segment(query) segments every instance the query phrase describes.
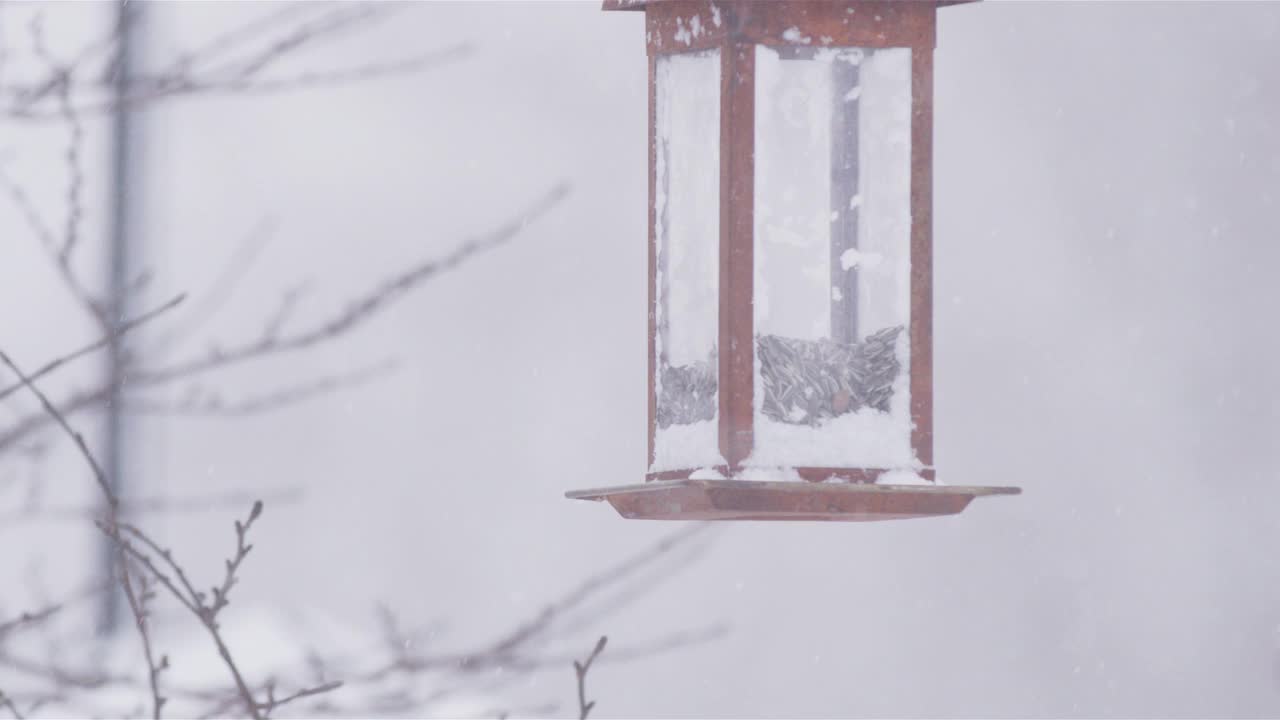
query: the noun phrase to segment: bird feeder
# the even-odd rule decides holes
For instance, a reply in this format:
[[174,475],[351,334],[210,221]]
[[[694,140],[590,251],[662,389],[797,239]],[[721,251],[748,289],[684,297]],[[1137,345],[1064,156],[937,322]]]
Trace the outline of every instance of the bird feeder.
[[572,498],[606,500],[628,518],[870,520],[955,514],[979,496],[1018,493],[1018,488],[937,485],[933,460],[931,171],[933,50],[938,3],[900,0],[606,0],[604,9],[644,11],[649,65],[649,312],[648,473],[643,484],[567,493]]

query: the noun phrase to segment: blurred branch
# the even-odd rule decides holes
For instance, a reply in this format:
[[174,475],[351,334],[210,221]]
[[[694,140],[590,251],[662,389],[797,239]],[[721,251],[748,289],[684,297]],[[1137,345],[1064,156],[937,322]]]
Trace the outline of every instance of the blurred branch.
[[[68,112],[78,115],[104,114],[122,107],[133,108],[183,96],[215,94],[260,94],[357,83],[381,77],[415,73],[439,67],[470,54],[471,44],[462,43],[397,59],[326,70],[266,77],[265,73],[309,48],[407,8],[403,5],[347,3],[297,4],[274,10],[228,30],[201,47],[179,54],[174,60],[151,71],[143,70],[128,79],[123,99],[110,93],[119,71],[119,39],[126,30],[125,24],[136,22],[136,14],[128,14],[108,35],[85,46],[70,63],[52,63],[43,75],[29,81],[0,85],[0,114],[14,120],[37,121],[57,120]],[[88,60],[107,50],[115,50],[105,68],[95,73],[88,70]],[[64,86],[66,94],[65,107],[50,107],[50,100],[58,96]]]
[[[149,692],[152,718],[159,718],[172,697],[195,700],[213,716],[242,714],[261,719],[295,702],[345,715],[403,713],[431,705],[471,684],[495,691],[532,672],[562,667],[567,651],[559,643],[566,633],[614,613],[657,584],[639,580],[705,529],[704,525],[682,528],[655,545],[592,576],[489,643],[458,653],[414,653],[389,611],[383,625],[387,656],[345,658],[352,684],[365,692],[365,706],[343,710],[337,703],[342,682],[327,677],[332,660],[312,655],[313,684],[280,694],[275,678],[256,684],[243,674],[223,635],[222,618],[252,545],[248,535],[263,511],[260,496],[245,520],[235,522],[235,547],[215,584],[201,592],[179,560],[139,525],[122,522],[123,514],[198,510],[247,500],[243,495],[177,499],[120,498],[68,416],[129,392],[137,394],[238,364],[321,346],[346,336],[418,288],[490,250],[504,246],[563,200],[569,185],[560,183],[521,213],[481,235],[463,241],[445,255],[416,262],[358,294],[340,310],[313,323],[291,322],[302,298],[300,288],[285,292],[255,336],[164,367],[145,367],[132,357],[121,375],[52,401],[36,383],[60,368],[118,341],[123,335],[180,304],[182,297],[117,326],[114,310],[95,297],[74,273],[75,252],[83,245],[85,122],[101,114],[193,94],[257,94],[345,84],[439,67],[469,54],[471,45],[461,44],[385,61],[324,70],[278,71],[303,51],[406,6],[301,3],[277,7],[156,69],[129,78],[122,101],[111,96],[120,72],[120,39],[136,16],[126,12],[107,34],[82,48],[67,62],[54,57],[44,45],[41,8],[31,24],[31,41],[42,69],[37,78],[16,82],[0,75],[0,118],[65,123],[66,215],[57,233],[19,186],[0,174],[0,182],[57,269],[70,294],[101,324],[103,337],[26,374],[2,351],[0,359],[20,380],[0,390],[0,401],[25,388],[39,401],[40,411],[22,414],[0,429],[0,454],[19,448],[35,433],[52,425],[73,441],[105,499],[105,512],[75,507],[41,511],[41,518],[92,516],[115,550],[113,581],[125,594],[147,667],[146,677],[99,669],[93,660],[81,671],[51,648],[48,662],[34,662],[0,647],[0,666],[51,685],[52,692],[30,695],[32,707],[94,689],[119,698],[122,690]],[[158,594],[167,595],[202,626],[226,670],[227,678],[215,689],[160,687],[170,661],[153,645],[152,606]],[[328,375],[229,404],[191,401],[168,407],[126,394],[129,407],[140,411],[239,416],[269,411],[375,378],[387,368],[381,366],[352,373]],[[267,242],[251,234],[208,289],[184,326],[158,344],[175,343],[196,333],[222,308]],[[724,631],[720,627],[698,632],[682,632],[610,653],[609,662],[642,657],[706,641]],[[47,627],[66,602],[19,615],[0,624],[0,638],[28,627]],[[577,663],[580,715],[584,719],[594,706],[585,696],[585,675],[605,647],[603,636],[586,662]],[[431,671],[447,679],[447,685],[424,693],[419,676]],[[0,693],[0,705],[20,718],[18,705]],[[0,73],[6,68],[8,51],[0,36]],[[385,680],[401,681],[403,688],[377,685]],[[141,292],[145,274],[129,292]],[[89,67],[106,55],[104,68]]]
[[15,720],[24,720],[24,716],[22,714],[8,696],[4,692],[3,690],[0,690],[0,705],[7,709]]
[[709,529],[709,523],[697,523],[673,532],[648,549],[588,578],[557,600],[547,606],[538,616],[518,627],[491,647],[488,653],[500,657],[548,630],[553,623],[597,594],[645,568]]
[[162,655],[157,659],[152,643],[148,620],[149,614],[147,603],[154,598],[154,592],[149,586],[143,573],[138,575],[136,588],[126,559],[122,557],[119,564],[120,577],[119,581],[134,620],[141,644],[147,669],[147,677],[151,698],[153,720],[160,720],[167,699],[161,694],[159,682],[160,674],[169,667],[168,656]]
[[266,691],[267,700],[260,706],[264,717],[268,716],[277,709],[290,703],[303,699],[331,692],[343,686],[340,681],[333,681],[297,691],[278,699],[275,696],[274,685],[269,685]]
[[49,399],[3,350],[0,350],[0,361],[14,374],[18,377],[21,385],[29,390],[39,401],[44,411],[64,432],[72,441],[90,469],[94,478],[106,501],[114,525],[114,513],[120,503],[111,488],[106,476],[95,458],[88,448],[81,434],[71,428],[64,416]]
[[[249,361],[315,347],[343,337],[426,283],[463,265],[474,257],[507,244],[518,236],[522,230],[561,202],[569,192],[568,183],[557,185],[522,213],[487,233],[464,241],[444,256],[424,261],[389,278],[353,300],[334,316],[292,333],[280,333],[279,323],[270,320],[257,339],[239,344],[225,350],[217,348],[202,357],[155,369],[133,368],[122,381],[125,390],[158,386]],[[332,377],[318,381],[310,388],[292,388],[269,397],[255,399],[238,407],[239,414],[274,410],[294,400],[311,398],[318,390],[314,385],[336,387],[352,380]],[[0,428],[0,453],[11,448],[51,422],[51,416],[43,411],[22,416],[7,427]],[[113,396],[115,386],[110,382],[75,392],[57,406],[66,415],[103,403]]]
[[[350,674],[350,685],[371,685],[397,674],[411,674],[434,671],[464,675],[489,670],[501,670],[499,685],[509,684],[524,674],[564,662],[553,654],[537,652],[538,646],[547,640],[554,623],[569,618],[588,600],[663,559],[708,529],[709,523],[699,523],[673,532],[651,546],[589,577],[549,604],[534,617],[520,623],[493,642],[471,652],[433,655],[412,655],[405,650],[412,644],[402,635],[387,636],[396,632],[398,627],[389,611],[382,609],[384,634],[390,657],[386,664],[371,671]],[[706,633],[699,635],[686,633],[665,643],[655,643],[647,648],[637,648],[627,657],[636,658],[644,651],[663,652],[684,642],[702,642],[713,635]]]
[[278,36],[262,47],[257,49],[247,57],[236,60],[232,67],[223,71],[229,77],[242,81],[250,80],[272,65],[279,62],[294,51],[305,45],[314,43],[371,20],[385,13],[387,9],[381,9],[376,5],[360,5],[334,4],[322,15],[310,21],[294,22],[287,26],[284,33]]
[[588,720],[591,710],[595,707],[595,702],[586,700],[585,680],[592,664],[604,649],[607,642],[607,636],[601,636],[592,652],[584,662],[574,661],[573,665],[577,681],[577,691],[579,707],[579,720]]
[[28,226],[29,230],[37,237],[54,264],[64,284],[73,297],[101,327],[105,325],[106,311],[101,301],[94,297],[75,274],[69,262],[63,262],[59,247],[65,245],[58,242],[53,233],[37,211],[24,190],[10,179],[4,172],[0,170],[0,183]]
[[444,48],[429,51],[398,60],[379,63],[373,63],[327,71],[308,71],[293,76],[262,80],[247,86],[230,85],[211,89],[223,92],[239,92],[249,94],[266,94],[360,83],[384,77],[410,74],[425,71],[469,56],[475,49],[468,42]]
[[[262,501],[255,502],[246,520],[235,522],[236,553],[225,562],[225,572],[222,582],[211,590],[212,600],[194,588],[183,569],[169,550],[162,548],[137,526],[119,522],[119,502],[104,472],[80,435],[42,392],[5,352],[0,349],[0,361],[14,373],[76,446],[91,471],[106,501],[106,517],[95,523],[117,548],[119,581],[135,620],[148,668],[148,676],[153,702],[153,717],[159,719],[165,700],[159,690],[158,679],[161,672],[169,666],[164,656],[157,661],[151,645],[145,604],[150,594],[144,580],[136,589],[129,570],[129,560],[133,559],[198,619],[206,630],[233,679],[249,714],[255,720],[261,720],[263,707],[251,693],[220,631],[217,616],[228,605],[230,589],[237,583],[237,571],[253,547],[246,542],[247,532],[262,513]],[[181,586],[175,584],[149,554],[126,539],[126,533],[158,556],[175,574]]]
[[191,416],[235,417],[259,414],[298,404],[319,397],[366,384],[376,379],[382,378],[397,368],[395,361],[387,360],[380,364],[348,373],[331,375],[285,387],[276,391],[250,396],[234,402],[225,402],[220,394],[199,395],[193,394],[180,403],[170,405],[143,401],[129,401],[125,409],[133,413]]
[[72,103],[71,90],[73,66],[58,62],[46,48],[43,32],[43,15],[37,12],[32,18],[29,26],[34,54],[45,66],[48,77],[44,87],[56,96],[58,117],[66,125],[69,135],[65,153],[67,172],[67,186],[65,194],[66,215],[64,230],[60,242],[55,242],[51,236],[46,239],[46,247],[71,293],[105,331],[111,329],[113,323],[104,304],[93,296],[75,273],[72,263],[73,255],[79,241],[79,230],[83,214],[83,196],[84,176],[82,158],[84,139],[84,129],[78,113]]
[[[55,358],[31,373],[28,378],[31,381],[38,380],[75,360],[107,347],[113,342],[140,326],[160,316],[181,304],[185,300],[185,295],[180,294],[161,305],[134,318],[119,324],[97,340],[65,355]],[[0,401],[6,398],[24,387],[24,383],[19,382],[0,389]]]
[[[277,505],[296,502],[303,497],[302,488],[295,486],[268,493],[256,493],[234,492],[175,498],[160,497],[122,498],[120,504],[120,513],[133,517],[143,515],[204,513],[216,509],[239,508],[258,499]],[[61,521],[95,519],[100,509],[87,506],[29,506],[5,515],[0,515],[0,527],[9,527],[25,522],[44,521]]]
[[0,665],[18,674],[45,680],[61,688],[79,690],[93,690],[112,685],[127,685],[132,679],[123,675],[116,675],[103,670],[81,671],[64,667],[55,663],[42,663],[26,659],[4,651],[0,656]]
[[541,217],[567,196],[570,187],[565,182],[557,185],[517,217],[485,234],[465,241],[445,256],[424,261],[413,267],[396,275],[349,302],[346,307],[333,317],[291,334],[280,334],[278,321],[269,320],[259,339],[224,349],[216,348],[204,357],[174,364],[168,367],[138,371],[136,380],[150,384],[186,377],[253,359],[310,348],[341,336],[366,322],[376,314],[435,277],[455,269],[475,256],[506,244],[516,237],[530,223]]
[[[370,662],[364,653],[346,659],[328,658],[310,652],[307,662],[315,679],[312,685],[277,698],[276,682],[234,684],[229,688],[203,689],[172,688],[168,694],[208,705],[203,717],[223,717],[245,707],[245,689],[264,717],[285,704],[324,696],[322,702],[309,704],[304,714],[337,716],[403,714],[430,707],[462,692],[495,693],[534,672],[562,667],[573,660],[571,656],[539,649],[549,636],[550,619],[573,620],[585,600],[606,590],[688,543],[707,528],[707,524],[683,528],[575,586],[531,620],[518,624],[498,641],[469,652],[433,655],[410,654],[409,648],[422,645],[405,632],[389,610],[381,610],[382,639],[377,650],[376,671],[360,672],[354,666]],[[222,581],[209,593],[202,593],[173,555],[135,526],[122,523],[119,527],[127,551],[140,567],[138,575],[155,578],[188,612],[218,625],[240,565],[249,553],[247,534],[257,515],[251,511],[249,521],[236,524],[236,550],[227,561]],[[58,688],[137,688],[131,678],[16,661],[24,673],[47,678]],[[722,625],[702,630],[681,632],[615,651],[600,659],[613,663],[640,659],[710,641],[724,633]],[[345,706],[341,697],[328,694],[339,689],[339,679],[362,699],[355,705]],[[423,695],[415,689],[429,686],[422,677],[429,672],[448,681]],[[0,666],[13,667],[11,658],[0,654]],[[168,666],[163,657],[152,664],[161,670]],[[336,679],[329,671],[339,667]]]
[[41,609],[22,613],[17,617],[0,623],[0,639],[17,629],[21,627],[40,624],[62,610],[62,604],[53,604]]
[[207,289],[195,295],[197,299],[185,314],[184,323],[157,340],[152,350],[173,347],[201,328],[223,309],[239,283],[248,272],[274,235],[275,224],[266,218],[258,222],[236,248]]

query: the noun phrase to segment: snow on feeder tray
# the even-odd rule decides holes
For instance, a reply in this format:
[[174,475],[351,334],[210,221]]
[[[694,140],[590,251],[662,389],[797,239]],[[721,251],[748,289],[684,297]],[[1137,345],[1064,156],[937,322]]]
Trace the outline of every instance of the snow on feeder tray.
[[569,492],[569,498],[609,501],[624,517],[653,519],[876,520],[956,514],[978,496],[1019,493],[1019,488],[938,486],[933,465],[931,176],[933,51],[938,3],[901,0],[605,0],[606,10],[644,10],[649,64],[649,470],[644,484]]

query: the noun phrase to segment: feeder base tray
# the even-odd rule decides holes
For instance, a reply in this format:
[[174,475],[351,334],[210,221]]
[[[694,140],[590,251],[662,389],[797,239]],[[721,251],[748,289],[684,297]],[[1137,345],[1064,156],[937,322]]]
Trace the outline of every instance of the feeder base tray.
[[929,485],[895,485],[686,479],[648,482],[643,484],[566,492],[568,498],[609,502],[623,518],[667,520],[796,520],[819,521],[874,521],[951,515],[961,513],[975,497],[1020,494],[1021,488]]

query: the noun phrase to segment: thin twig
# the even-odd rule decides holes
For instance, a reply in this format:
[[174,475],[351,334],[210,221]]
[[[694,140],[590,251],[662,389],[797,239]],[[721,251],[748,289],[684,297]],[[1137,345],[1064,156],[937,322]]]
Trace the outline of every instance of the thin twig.
[[326,14],[309,22],[304,22],[291,27],[288,33],[275,39],[249,57],[235,62],[235,67],[223,71],[236,81],[248,81],[302,46],[332,36],[375,18],[385,12],[377,6],[362,5],[346,6],[339,5]]
[[[533,655],[534,648],[547,639],[554,625],[577,611],[584,603],[651,566],[709,528],[708,522],[683,528],[666,536],[649,547],[589,577],[549,604],[532,618],[520,623],[493,642],[473,651],[453,654],[425,655],[412,655],[405,651],[393,652],[386,663],[364,673],[350,673],[349,684],[371,685],[395,675],[437,671],[470,676],[493,668],[502,670],[499,686],[514,681],[519,675],[562,663],[562,657]],[[397,641],[383,640],[406,649],[411,644],[403,637]],[[655,652],[664,649],[661,645],[654,645]],[[384,623],[384,630],[393,627]],[[629,656],[638,656],[639,649]],[[682,639],[671,639],[672,644]]]
[[579,720],[587,720],[591,711],[595,705],[595,701],[586,701],[585,681],[591,665],[604,649],[607,642],[607,636],[601,636],[590,655],[585,662],[574,661],[573,666],[576,674],[579,709]]
[[211,621],[215,619],[217,615],[229,602],[229,592],[237,581],[237,571],[253,547],[246,542],[247,533],[253,524],[261,514],[263,509],[263,504],[261,500],[255,502],[246,521],[242,524],[239,520],[235,522],[236,540],[236,551],[233,557],[225,561],[225,569],[224,578],[221,585],[212,589],[212,602],[208,607],[208,616]]
[[[32,372],[28,377],[28,381],[36,381],[73,361],[109,346],[116,340],[140,326],[171,310],[181,304],[187,296],[180,294],[171,299],[164,304],[116,326],[97,340],[74,351],[56,358]],[[19,382],[0,389],[0,401],[24,387],[24,383]]]
[[43,15],[38,13],[33,16],[29,27],[35,56],[48,68],[50,88],[57,94],[59,118],[66,124],[69,134],[65,155],[67,169],[66,216],[63,235],[56,247],[51,247],[53,258],[69,289],[102,327],[109,330],[113,324],[101,303],[92,297],[76,275],[72,265],[73,254],[78,244],[80,223],[83,216],[83,198],[84,175],[81,158],[84,142],[84,127],[71,99],[73,67],[56,61],[45,45],[43,30]]
[[[328,319],[287,336],[260,338],[226,350],[216,349],[205,356],[155,369],[134,369],[129,376],[130,387],[137,388],[155,386],[252,360],[312,347],[335,340],[360,327],[374,316],[428,281],[456,268],[480,254],[506,244],[516,237],[524,227],[546,213],[567,195],[569,186],[563,183],[556,186],[522,215],[485,234],[463,242],[443,257],[426,261],[381,283],[352,301],[341,311]],[[46,412],[34,412],[0,430],[0,452],[21,442],[52,420]],[[109,379],[106,384],[77,392],[59,404],[64,415],[100,405],[114,396],[115,384]]]
[[[200,48],[180,54],[173,62],[154,71],[130,77],[123,96],[110,93],[118,71],[120,38],[131,20],[122,18],[105,39],[91,44],[69,63],[51,61],[49,72],[37,80],[0,88],[0,112],[15,120],[44,121],[63,119],[68,109],[79,116],[108,112],[179,97],[220,93],[242,95],[272,93],[361,82],[379,77],[415,73],[441,66],[469,54],[471,46],[465,43],[385,62],[279,77],[263,77],[265,71],[305,49],[377,19],[385,18],[404,6],[345,4],[325,7],[317,16],[299,21],[294,18],[310,11],[311,6],[297,5],[254,19],[219,36]],[[104,70],[86,79],[77,78],[89,57],[115,49]],[[49,108],[44,101],[56,96],[63,86],[91,94],[88,98],[69,96],[69,106]]]
[[244,94],[259,95],[354,84],[381,78],[398,76],[420,72],[467,57],[475,51],[472,43],[460,43],[455,45],[388,62],[375,63],[326,71],[309,71],[286,77],[262,79],[244,86],[229,84],[223,87],[214,86],[206,89],[218,92],[236,92]]
[[0,638],[21,627],[39,624],[64,609],[61,603],[47,606],[39,610],[24,612],[17,617],[0,623]]
[[138,370],[134,381],[153,383],[186,377],[253,359],[308,348],[337,337],[364,323],[377,313],[437,275],[454,269],[474,256],[505,244],[513,239],[529,224],[558,204],[568,193],[568,184],[560,183],[515,219],[481,236],[465,241],[445,256],[423,262],[407,271],[400,273],[350,302],[343,310],[330,319],[289,335],[269,334],[239,346],[215,351],[204,357],[161,368]]
[[80,238],[79,230],[83,214],[83,189],[85,180],[82,159],[84,140],[84,127],[71,103],[69,76],[64,76],[59,93],[59,105],[69,131],[69,137],[65,155],[67,167],[68,182],[66,194],[67,206],[66,221],[63,242],[58,254],[59,263],[69,264]]
[[250,270],[274,235],[275,223],[268,219],[263,219],[256,224],[237,247],[217,274],[206,290],[197,294],[192,307],[184,312],[184,321],[179,327],[158,339],[150,351],[173,347],[200,329],[220,312],[231,297],[237,284]]
[[546,630],[554,621],[602,590],[641,570],[692,538],[708,529],[709,524],[699,523],[677,531],[663,538],[651,547],[599,573],[588,578],[554,602],[550,604],[535,618],[516,629],[496,643],[489,652],[500,655],[526,642],[532,637]]
[[79,452],[92,471],[95,480],[104,496],[110,510],[114,512],[118,506],[119,502],[109,484],[106,475],[89,449],[81,434],[73,429],[62,414],[46,396],[3,350],[0,350],[0,359],[19,379],[21,383],[38,399],[44,410],[73,441]]
[[194,417],[232,417],[254,415],[296,405],[314,398],[364,385],[376,379],[382,378],[397,368],[397,363],[389,360],[374,366],[360,369],[350,373],[331,375],[285,387],[271,392],[251,396],[232,402],[225,402],[219,394],[210,395],[198,402],[194,397],[176,405],[169,405],[138,400],[130,400],[126,405],[126,410],[133,413]]
[[267,31],[273,30],[300,13],[310,12],[316,6],[303,3],[288,3],[261,17],[251,19],[245,23],[219,34],[197,49],[182,53],[170,68],[168,74],[173,75],[186,74],[195,66],[218,56],[223,53],[235,50],[240,45]]
[[107,316],[103,306],[84,285],[72,270],[70,264],[59,261],[59,243],[52,231],[36,209],[24,190],[10,179],[5,173],[0,172],[0,183],[32,232],[40,242],[59,273],[64,284],[75,299],[100,326]]
[[157,660],[153,648],[149,631],[147,603],[155,595],[148,587],[144,576],[140,575],[138,579],[139,588],[135,589],[131,574],[128,568],[128,561],[121,552],[118,563],[121,575],[120,582],[135,622],[148,670],[148,683],[151,695],[153,720],[160,720],[167,699],[161,693],[158,676],[169,667],[168,656],[162,656]]
[[[121,535],[122,526],[118,519],[119,500],[113,491],[104,472],[78,432],[71,428],[66,419],[42,392],[5,352],[0,349],[0,359],[39,400],[44,409],[73,441],[92,472],[108,506],[106,518],[98,523],[98,527],[113,541],[118,552],[121,574],[121,584],[127,596],[134,593],[127,575],[127,555],[134,557],[178,600],[198,617],[209,633],[232,676],[250,714],[256,720],[261,720],[258,704],[250,692],[220,633],[214,618],[217,612],[207,612],[200,598],[170,554],[162,552],[162,557],[173,567],[191,595],[189,600],[154,563],[146,554],[138,550]],[[254,505],[247,524],[236,523],[238,551],[236,568],[248,550],[243,541],[243,532],[261,512],[261,502]],[[147,652],[150,673],[154,679],[162,669],[153,662],[147,633],[141,632],[141,637]],[[132,597],[129,604],[139,628],[145,627],[145,616],[140,613],[140,604]],[[157,547],[145,534],[129,525],[136,536],[152,547]],[[234,579],[223,584],[223,598]],[[160,701],[159,694],[152,685],[155,698]],[[157,703],[154,711],[159,712],[162,701]]]
[[342,687],[343,683],[339,681],[331,681],[320,685],[300,690],[278,699],[274,698],[274,692],[269,693],[267,701],[260,706],[264,717],[279,708],[295,701],[331,692]]
[[92,690],[112,685],[133,685],[133,678],[109,673],[105,671],[91,671],[81,672],[56,665],[56,664],[33,661],[6,652],[0,655],[0,663],[7,669],[23,675],[44,680],[61,687],[67,687],[79,690]]
[[[240,508],[258,499],[277,505],[295,503],[303,497],[302,486],[288,486],[272,492],[250,494],[242,491],[203,494],[173,498],[164,496],[125,497],[121,500],[120,511],[122,515],[133,517],[158,514],[171,515],[190,513],[204,513],[215,509]],[[35,505],[0,516],[0,527],[10,527],[24,522],[79,521],[97,518],[101,508],[84,505],[45,506]]]

